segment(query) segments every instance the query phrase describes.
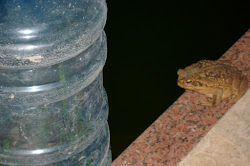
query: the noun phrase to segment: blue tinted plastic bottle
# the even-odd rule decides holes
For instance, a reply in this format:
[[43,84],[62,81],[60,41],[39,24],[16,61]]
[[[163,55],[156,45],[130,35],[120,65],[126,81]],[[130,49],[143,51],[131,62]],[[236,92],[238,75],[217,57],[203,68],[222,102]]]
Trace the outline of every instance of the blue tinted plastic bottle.
[[111,161],[109,142],[109,131],[107,122],[108,110],[107,96],[103,87],[102,70],[105,63],[107,52],[106,37],[103,30],[106,21],[107,9],[105,0],[2,0],[0,4],[0,130],[0,165],[11,165],[26,166],[31,165],[36,166],[40,165],[57,166],[73,166],[84,165],[103,166],[110,165]]

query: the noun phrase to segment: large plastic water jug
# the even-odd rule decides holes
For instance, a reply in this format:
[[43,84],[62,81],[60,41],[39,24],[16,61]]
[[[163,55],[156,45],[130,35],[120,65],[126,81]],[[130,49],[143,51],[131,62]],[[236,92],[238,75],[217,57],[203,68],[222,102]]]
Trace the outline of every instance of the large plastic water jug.
[[84,165],[103,166],[110,165],[111,159],[109,141],[109,130],[107,122],[108,110],[107,96],[103,86],[102,70],[106,59],[107,49],[106,37],[103,30],[106,21],[107,9],[105,0],[1,0],[0,5],[0,164],[5,165],[26,166],[30,165],[37,166],[43,165],[54,166],[73,166]]

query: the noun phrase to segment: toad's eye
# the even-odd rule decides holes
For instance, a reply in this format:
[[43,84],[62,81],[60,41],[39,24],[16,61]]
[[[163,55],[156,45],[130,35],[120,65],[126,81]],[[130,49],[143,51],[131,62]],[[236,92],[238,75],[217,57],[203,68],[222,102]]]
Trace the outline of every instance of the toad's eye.
[[192,83],[192,80],[187,80],[186,83],[188,84]]

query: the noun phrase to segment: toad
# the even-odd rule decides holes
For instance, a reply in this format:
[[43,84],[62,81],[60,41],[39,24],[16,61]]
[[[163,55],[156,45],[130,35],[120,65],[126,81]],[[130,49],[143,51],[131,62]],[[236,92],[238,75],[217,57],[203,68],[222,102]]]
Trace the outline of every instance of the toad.
[[247,76],[243,75],[241,71],[236,67],[230,63],[226,61],[218,60],[214,61],[210,60],[202,60],[198,62],[189,66],[184,69],[179,69],[177,73],[179,77],[178,78],[177,84],[181,87],[187,90],[192,90],[204,95],[207,97],[208,101],[202,101],[202,104],[208,106],[218,106],[223,99],[229,98],[229,102],[227,104],[235,102],[242,97],[248,88],[248,81]]

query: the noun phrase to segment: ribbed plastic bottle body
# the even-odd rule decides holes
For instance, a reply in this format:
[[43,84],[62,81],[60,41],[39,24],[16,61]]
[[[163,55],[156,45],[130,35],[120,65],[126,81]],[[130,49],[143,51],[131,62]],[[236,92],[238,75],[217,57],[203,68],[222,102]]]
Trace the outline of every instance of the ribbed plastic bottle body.
[[1,1],[0,14],[4,16],[0,19],[0,127],[0,163],[6,165],[47,165],[51,166],[82,165],[107,166],[111,161],[109,142],[109,131],[107,122],[108,110],[107,96],[103,86],[102,70],[107,56],[107,47],[106,38],[103,29],[106,19],[106,3],[102,0],[97,0],[53,1],[12,1]]

